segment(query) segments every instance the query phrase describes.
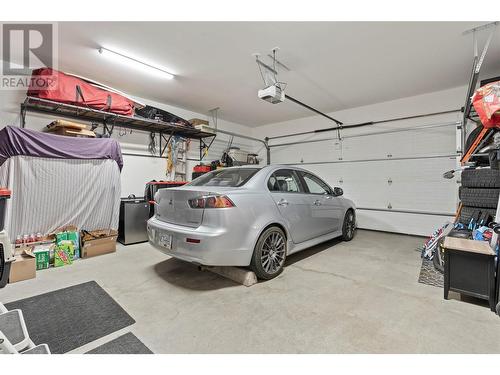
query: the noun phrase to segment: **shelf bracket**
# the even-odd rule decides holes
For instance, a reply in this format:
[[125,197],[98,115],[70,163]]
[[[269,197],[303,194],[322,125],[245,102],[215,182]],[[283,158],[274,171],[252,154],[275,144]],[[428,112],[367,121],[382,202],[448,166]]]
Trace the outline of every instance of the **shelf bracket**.
[[200,161],[200,163],[207,154],[216,137],[216,135],[213,135],[208,143],[208,144],[203,140],[205,139],[200,139],[200,158],[199,156]]
[[[160,136],[160,157],[164,157],[165,156],[165,152],[171,139],[173,135],[171,132],[168,138],[165,135],[165,133],[161,133],[159,134]],[[163,144],[162,140],[163,141],[166,143],[163,145],[161,144]]]

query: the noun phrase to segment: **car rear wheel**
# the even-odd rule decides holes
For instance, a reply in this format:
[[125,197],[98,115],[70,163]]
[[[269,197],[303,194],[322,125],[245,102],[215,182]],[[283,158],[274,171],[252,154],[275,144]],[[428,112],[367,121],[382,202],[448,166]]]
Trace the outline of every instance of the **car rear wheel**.
[[353,210],[348,210],[345,216],[343,225],[342,230],[342,237],[344,241],[348,241],[352,240],[355,234],[356,229],[356,225],[355,214]]
[[280,228],[272,226],[264,231],[259,238],[255,247],[251,263],[251,268],[259,279],[269,280],[277,276],[282,272],[286,257],[287,247],[286,237],[283,231]]

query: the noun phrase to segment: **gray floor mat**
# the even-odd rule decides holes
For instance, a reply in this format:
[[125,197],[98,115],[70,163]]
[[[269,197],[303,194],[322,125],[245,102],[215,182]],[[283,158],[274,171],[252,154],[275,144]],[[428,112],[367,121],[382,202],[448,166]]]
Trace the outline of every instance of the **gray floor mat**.
[[8,309],[21,309],[31,338],[35,344],[47,343],[52,353],[65,353],[135,323],[134,319],[105,291],[94,281],[84,283],[5,304]]
[[418,282],[424,284],[438,287],[443,288],[444,282],[444,276],[440,271],[436,270],[433,264],[433,261],[424,258],[422,261],[422,264],[418,280]]
[[24,335],[21,323],[21,317],[18,311],[10,311],[0,315],[0,330],[4,334],[11,344],[16,345],[20,343],[27,338]]
[[153,354],[153,352],[132,333],[129,332],[111,341],[91,350],[84,354]]

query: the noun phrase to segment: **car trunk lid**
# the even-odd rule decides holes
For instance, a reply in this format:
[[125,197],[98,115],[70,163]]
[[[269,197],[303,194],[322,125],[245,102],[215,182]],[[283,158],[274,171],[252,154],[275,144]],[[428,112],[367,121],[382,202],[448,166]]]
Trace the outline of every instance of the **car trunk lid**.
[[157,219],[166,222],[195,228],[201,225],[203,218],[204,209],[196,208],[191,208],[187,202],[191,199],[207,195],[222,194],[230,190],[234,190],[234,188],[216,188],[217,191],[214,191],[214,187],[192,186],[186,186],[181,188],[168,188],[159,190],[155,196],[156,204],[156,215]]

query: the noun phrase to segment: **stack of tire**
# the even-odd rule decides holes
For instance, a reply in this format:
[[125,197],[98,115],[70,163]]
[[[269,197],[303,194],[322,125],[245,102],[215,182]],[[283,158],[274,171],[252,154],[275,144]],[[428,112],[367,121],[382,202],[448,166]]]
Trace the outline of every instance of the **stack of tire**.
[[461,175],[461,186],[459,190],[459,195],[462,205],[459,221],[464,224],[468,224],[473,217],[480,211],[482,216],[487,213],[491,216],[491,220],[495,220],[495,216],[500,192],[500,170],[486,168],[481,169],[465,169]]

